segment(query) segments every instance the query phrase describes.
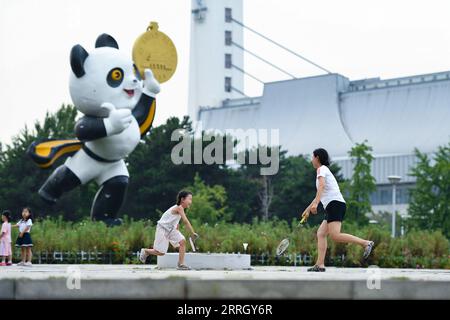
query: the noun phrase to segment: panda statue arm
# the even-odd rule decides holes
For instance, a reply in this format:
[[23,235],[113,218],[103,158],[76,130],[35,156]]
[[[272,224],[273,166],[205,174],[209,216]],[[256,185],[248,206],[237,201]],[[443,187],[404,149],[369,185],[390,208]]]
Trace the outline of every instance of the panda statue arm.
[[82,141],[89,141],[105,137],[107,136],[107,133],[103,118],[96,117],[84,116],[78,120],[75,126],[75,133],[78,139]]
[[132,114],[136,119],[139,125],[141,136],[142,137],[148,132],[151,127],[155,114],[156,104],[155,97],[160,91],[160,86],[158,82],[154,77],[152,72],[149,68],[144,71],[145,77],[143,91],[141,96],[137,104],[133,110]]
[[120,133],[128,127],[132,120],[131,110],[125,109],[117,109],[110,103],[103,103],[101,107],[108,110],[110,114],[106,118],[87,116],[82,117],[75,125],[75,132],[78,139],[82,141],[89,141],[98,139]]
[[156,103],[155,98],[144,93],[143,92],[136,106],[133,110],[132,114],[136,119],[138,123],[140,132],[142,138],[150,129],[155,115]]

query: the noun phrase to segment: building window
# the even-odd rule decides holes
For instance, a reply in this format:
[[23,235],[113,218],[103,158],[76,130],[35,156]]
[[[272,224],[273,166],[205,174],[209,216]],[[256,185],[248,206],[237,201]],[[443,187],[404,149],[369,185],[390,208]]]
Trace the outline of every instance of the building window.
[[225,45],[227,46],[231,46],[232,44],[232,32],[230,31],[225,31]]
[[231,92],[232,85],[231,84],[231,77],[225,77],[225,92]]
[[[376,191],[373,192],[370,197],[372,205],[392,205],[392,186],[387,185],[385,186],[378,186]],[[397,185],[396,198],[396,204],[408,204],[410,199],[410,193],[411,185]]]
[[391,193],[387,190],[381,190],[380,193],[380,204],[389,204],[390,202],[391,197]]
[[232,66],[232,55],[230,54],[225,54],[225,68],[230,69]]
[[230,8],[225,8],[225,22],[229,22],[228,23],[232,22],[232,9]]

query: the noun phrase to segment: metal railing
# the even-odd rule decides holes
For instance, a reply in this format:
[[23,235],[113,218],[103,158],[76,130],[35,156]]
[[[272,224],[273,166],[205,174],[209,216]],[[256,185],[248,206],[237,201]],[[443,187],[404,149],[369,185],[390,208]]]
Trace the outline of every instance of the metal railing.
[[259,105],[261,100],[261,97],[243,97],[245,98],[231,99],[227,99],[222,101],[222,105],[220,106],[200,106],[199,108],[199,112],[203,112],[205,111],[221,109],[230,108]]
[[351,81],[347,92],[360,91],[385,88],[402,86],[414,84],[418,84],[431,82],[440,81],[450,80],[450,71],[443,72],[413,76],[396,78],[383,80],[377,79],[371,79]]
[[[33,252],[33,264],[115,264],[138,263],[139,251],[133,252],[128,252],[125,254],[112,251],[82,251],[52,251],[54,252],[45,251]],[[251,265],[256,266],[308,266],[313,264],[314,258],[311,254],[297,253],[286,254],[282,256],[278,256],[268,253],[261,254],[251,254]],[[327,257],[327,261],[332,264],[342,264],[345,260],[345,255],[341,255],[334,257]],[[14,254],[15,261],[20,261],[20,252],[16,250]],[[156,263],[156,257],[150,256],[149,258],[151,263]],[[239,252],[235,254],[241,254]]]

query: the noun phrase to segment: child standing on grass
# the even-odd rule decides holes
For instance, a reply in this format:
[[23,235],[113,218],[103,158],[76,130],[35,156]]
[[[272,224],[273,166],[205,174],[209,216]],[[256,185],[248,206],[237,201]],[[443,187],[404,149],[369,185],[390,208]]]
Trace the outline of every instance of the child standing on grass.
[[16,242],[16,247],[21,247],[21,261],[17,266],[31,266],[32,254],[31,248],[33,245],[30,233],[32,225],[33,225],[32,220],[32,212],[29,207],[25,207],[22,211],[22,218],[14,227],[19,227],[19,235]]
[[157,223],[155,238],[153,249],[148,249],[142,248],[140,254],[139,260],[143,263],[145,263],[146,259],[149,255],[163,255],[168,251],[169,242],[175,248],[179,247],[179,251],[178,270],[189,270],[190,268],[184,264],[184,260],[186,248],[186,242],[185,238],[178,229],[179,222],[181,218],[196,239],[199,236],[195,232],[186,216],[185,209],[189,208],[192,203],[192,193],[188,191],[180,191],[177,196],[177,202],[165,212]]
[[[2,217],[2,225],[0,235],[0,256],[2,256],[2,261],[0,264],[0,266],[12,266],[12,260],[11,237],[11,227],[10,218],[11,214],[9,210],[5,210],[2,214],[1,219]],[[6,258],[8,258],[8,262],[5,262]]]

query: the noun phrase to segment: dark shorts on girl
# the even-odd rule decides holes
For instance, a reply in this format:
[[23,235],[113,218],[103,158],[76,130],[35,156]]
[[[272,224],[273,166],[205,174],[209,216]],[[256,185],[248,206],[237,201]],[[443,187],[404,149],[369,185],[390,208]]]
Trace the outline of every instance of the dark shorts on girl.
[[325,220],[329,223],[335,221],[343,222],[346,211],[346,203],[340,201],[334,200],[329,203],[325,209],[325,215],[324,220]]
[[17,238],[15,246],[18,247],[32,247],[33,245],[31,236],[29,232],[26,232],[21,239],[20,237]]

